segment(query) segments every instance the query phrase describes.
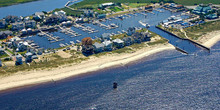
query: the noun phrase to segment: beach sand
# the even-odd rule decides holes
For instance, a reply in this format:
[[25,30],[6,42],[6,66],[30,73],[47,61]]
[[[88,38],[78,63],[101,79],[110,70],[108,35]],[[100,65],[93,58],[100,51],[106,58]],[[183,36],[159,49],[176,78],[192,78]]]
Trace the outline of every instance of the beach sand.
[[79,64],[68,66],[64,66],[57,68],[49,70],[34,71],[23,72],[19,72],[10,76],[2,77],[0,79],[0,90],[4,90],[13,88],[18,87],[41,83],[54,81],[64,79],[73,76],[80,75],[106,68],[110,67],[115,66],[123,65],[140,59],[158,52],[175,49],[173,45],[167,44],[161,44],[150,47],[146,47],[139,50],[133,53],[113,54],[108,54],[103,56],[97,57],[91,57],[88,61],[84,61]]
[[[10,76],[2,77],[0,79],[0,91],[3,90],[29,85],[36,84],[64,79],[73,76],[80,75],[106,68],[110,67],[115,66],[123,65],[140,59],[158,52],[175,49],[175,47],[170,44],[158,44],[160,45],[155,45],[151,47],[146,47],[139,50],[133,53],[113,54],[109,54],[99,57],[91,57],[88,61],[84,61],[79,64],[68,66],[64,66],[57,68],[49,70],[34,71],[23,72],[19,72]],[[219,41],[220,39],[220,31],[215,31],[205,35],[196,41],[209,48]]]

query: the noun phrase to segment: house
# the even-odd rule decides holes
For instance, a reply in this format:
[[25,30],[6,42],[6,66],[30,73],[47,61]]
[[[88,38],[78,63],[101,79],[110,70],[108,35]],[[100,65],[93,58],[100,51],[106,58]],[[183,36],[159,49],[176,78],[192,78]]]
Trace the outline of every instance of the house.
[[125,46],[129,46],[133,44],[133,40],[132,37],[127,37],[123,38],[123,39]]
[[0,67],[2,67],[2,62],[0,58]]
[[84,22],[83,18],[77,18],[75,21],[75,23],[84,23]]
[[21,30],[25,28],[25,24],[22,22],[14,22],[16,23],[12,23],[12,30]]
[[42,12],[35,12],[35,14],[33,15],[41,17],[42,19],[44,17],[44,13]]
[[6,28],[6,21],[5,20],[1,20],[0,23],[0,28]]
[[124,47],[124,41],[120,39],[115,39],[114,41],[113,39],[113,44],[116,48],[120,48]]
[[7,37],[12,35],[14,33],[11,31],[0,31],[0,39],[4,39],[7,38]]
[[46,17],[44,21],[46,25],[47,24],[51,24],[56,23],[59,21],[59,17],[56,15],[52,14],[51,16]]
[[211,10],[212,12],[212,8],[208,5],[205,5],[201,4],[195,8],[192,12],[196,14],[206,14],[210,12]]
[[32,58],[33,54],[31,52],[27,52],[26,54],[25,52],[25,56],[26,60],[25,59],[26,63],[28,63],[32,62]]
[[89,10],[85,9],[86,10],[83,10],[86,17],[93,17],[94,15],[94,11],[93,10]]
[[106,40],[110,40],[110,35],[112,34],[108,33],[103,33],[101,37],[102,41]]
[[18,45],[14,47],[17,47],[16,51],[18,52],[22,52],[27,50],[28,46],[28,43],[26,42],[21,41],[17,44]]
[[97,53],[104,51],[104,44],[95,42],[93,45],[94,49],[94,52]]
[[0,55],[4,55],[5,53],[4,49],[2,48],[0,48]]
[[130,36],[135,33],[135,30],[137,30],[133,27],[129,27],[127,31],[127,35]]
[[29,21],[25,21],[25,27],[28,28],[35,28],[36,24],[37,23],[33,20],[27,20]]
[[133,40],[134,38],[134,43],[142,43],[140,42],[144,41],[143,35],[141,33],[137,32],[135,32],[132,36]]
[[106,14],[99,14],[97,17],[97,19],[101,19],[106,18]]
[[5,17],[5,21],[9,23],[14,23],[22,20],[17,16],[13,16],[9,15]]
[[111,41],[110,40],[106,40],[103,42],[102,43],[104,46],[104,50],[109,51],[113,50],[112,49],[112,45],[113,45]]
[[148,32],[143,32],[141,33],[143,37],[143,41],[150,41],[151,39],[151,34]]
[[27,34],[27,30],[26,29],[22,29],[21,31],[22,35],[23,35]]
[[214,19],[218,18],[217,14],[210,14],[204,17],[208,18],[206,19]]
[[61,22],[66,21],[68,20],[66,14],[66,12],[62,10],[60,11],[54,12],[54,16],[55,14],[57,16],[59,21]]
[[22,57],[20,54],[16,56],[16,60],[15,65],[22,65],[23,64]]
[[153,10],[153,6],[148,5],[144,7],[145,10],[152,11]]

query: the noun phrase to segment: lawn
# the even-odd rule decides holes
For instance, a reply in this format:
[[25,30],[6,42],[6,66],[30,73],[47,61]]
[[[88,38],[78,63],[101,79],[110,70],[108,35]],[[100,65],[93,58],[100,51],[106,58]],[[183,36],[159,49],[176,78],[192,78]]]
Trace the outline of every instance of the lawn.
[[114,6],[109,8],[111,11],[117,12],[122,11],[124,10],[116,6]]
[[131,8],[135,8],[145,6],[150,4],[148,3],[129,3],[128,7],[129,5]]
[[37,0],[0,0],[0,7],[2,7],[16,4],[29,2],[34,1],[39,1]]
[[79,16],[84,13],[82,11],[74,10],[74,11],[70,9],[66,8],[61,8],[59,9],[55,9],[53,12],[62,10],[65,11],[67,16]]

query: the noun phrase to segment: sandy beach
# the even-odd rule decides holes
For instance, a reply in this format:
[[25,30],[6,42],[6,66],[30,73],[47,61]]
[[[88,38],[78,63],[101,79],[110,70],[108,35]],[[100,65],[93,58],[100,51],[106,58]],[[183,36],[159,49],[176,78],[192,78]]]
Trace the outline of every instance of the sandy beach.
[[[145,57],[162,51],[175,49],[175,47],[170,44],[158,44],[160,45],[156,45],[143,48],[133,53],[113,54],[109,54],[99,57],[91,57],[88,61],[84,61],[79,64],[68,66],[61,66],[61,67],[49,70],[41,70],[36,71],[34,70],[26,72],[19,72],[10,76],[2,77],[0,79],[0,91],[13,88],[18,87],[29,85],[36,84],[53,81],[64,79],[73,76],[80,75],[106,68],[114,66],[122,66],[126,64],[140,59]],[[209,48],[219,41],[220,39],[220,31],[216,31],[214,32],[210,32],[210,33],[203,36],[199,39],[197,41],[203,45]]]
[[199,43],[209,48],[210,48],[219,41],[220,41],[220,31],[215,31],[211,32],[202,36],[202,37],[198,39],[198,43]]
[[18,87],[35,84],[59,80],[67,78],[73,76],[84,74],[106,68],[119,65],[123,66],[123,65],[140,59],[158,52],[175,49],[171,44],[160,44],[155,46],[147,47],[143,48],[133,53],[129,53],[105,55],[98,58],[99,57],[93,57],[86,61],[81,62],[80,64],[68,66],[64,66],[57,68],[49,70],[34,71],[36,70],[25,72],[19,72],[10,76],[2,77],[0,79],[0,91],[13,88]]

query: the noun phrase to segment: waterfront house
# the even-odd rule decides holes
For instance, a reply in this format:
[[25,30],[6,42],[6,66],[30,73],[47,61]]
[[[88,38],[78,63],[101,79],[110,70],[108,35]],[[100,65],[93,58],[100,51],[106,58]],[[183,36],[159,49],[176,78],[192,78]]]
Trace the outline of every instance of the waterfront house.
[[7,38],[7,37],[12,35],[13,34],[12,31],[7,31],[9,30],[5,31],[0,31],[0,39],[4,39]]
[[110,40],[111,39],[110,36],[112,34],[108,33],[103,33],[101,37],[102,41],[106,40]]
[[84,22],[83,18],[76,18],[75,23],[84,23]]
[[98,16],[97,14],[97,19],[101,19],[106,18],[106,14],[99,14]]
[[46,17],[44,21],[45,24],[51,24],[55,23],[55,24],[59,21],[59,17],[56,15],[52,14],[52,15]]
[[[19,42],[19,41],[16,42],[15,40],[14,45],[16,47],[18,48],[16,50],[17,52],[23,52],[26,51],[28,49],[28,43],[26,42],[21,41]],[[18,42],[18,43],[17,43]]]
[[217,19],[218,18],[217,14],[213,13],[215,14],[210,14],[206,16],[204,16],[208,19]]
[[14,22],[16,23],[12,23],[12,30],[21,30],[25,28],[25,24],[22,22]]
[[65,13],[62,9],[61,11],[54,12],[54,16],[55,14],[60,22],[67,21],[68,20],[66,15],[66,11]]
[[104,50],[109,51],[113,50],[112,49],[112,45],[113,45],[111,41],[110,40],[106,40],[103,42],[102,43],[104,46]]
[[130,36],[135,33],[136,29],[133,27],[129,27],[127,31],[127,35]]
[[133,44],[133,38],[131,37],[127,37],[123,38],[123,39],[125,46],[129,46]]
[[35,15],[36,16],[40,16],[42,19],[44,17],[44,13],[42,12],[35,12],[34,16]]
[[27,52],[26,54],[25,52],[25,56],[26,60],[25,59],[26,63],[28,63],[32,62],[32,58],[33,54],[31,52]]
[[2,62],[0,58],[0,67],[2,67]]
[[0,20],[0,28],[6,28],[6,21],[4,20]]
[[152,11],[153,10],[153,6],[149,5],[148,5],[144,7],[145,10]]
[[14,23],[22,20],[17,16],[13,16],[9,15],[5,17],[5,21],[9,23]]
[[114,41],[113,39],[113,44],[116,48],[120,48],[124,47],[124,41],[120,39],[115,39]]
[[20,54],[16,56],[15,66],[16,65],[22,65],[23,64],[22,57]]
[[23,35],[27,34],[27,30],[26,29],[22,29],[21,31],[22,35]]
[[96,53],[103,52],[104,50],[104,44],[95,42],[93,45],[94,49],[95,54]]
[[0,47],[0,55],[4,55],[5,53],[4,49]]
[[94,11],[93,10],[89,10],[88,8],[88,10],[86,9],[84,10],[82,11],[84,11],[84,15],[87,17],[93,17],[94,15]]
[[212,8],[208,5],[205,5],[201,4],[195,8],[192,12],[196,14],[206,14],[210,12],[211,10],[212,12]]
[[29,21],[25,21],[25,27],[28,28],[35,28],[36,24],[37,23],[33,20],[27,20]]
[[134,39],[134,43],[142,43],[140,42],[144,41],[143,35],[141,33],[137,32],[136,31],[133,35],[132,33],[132,38]]

